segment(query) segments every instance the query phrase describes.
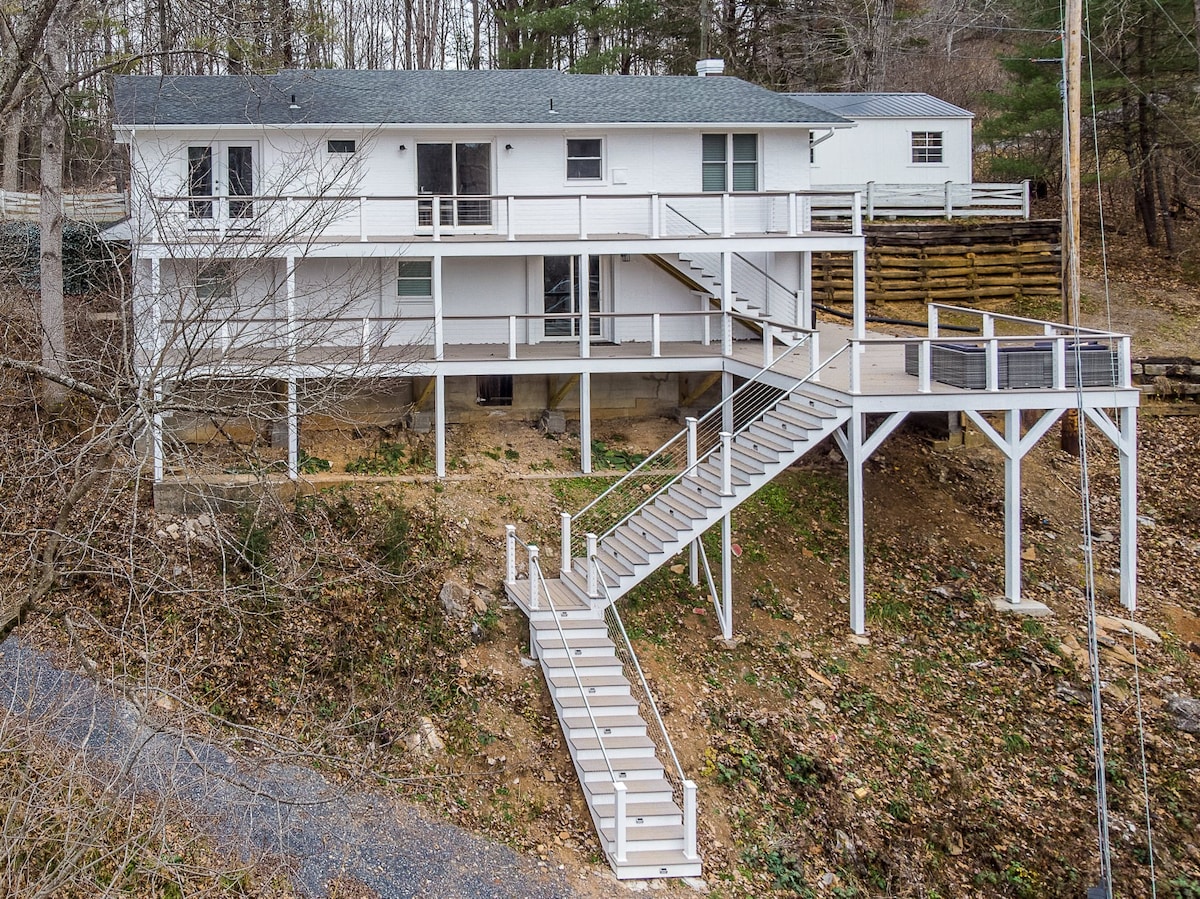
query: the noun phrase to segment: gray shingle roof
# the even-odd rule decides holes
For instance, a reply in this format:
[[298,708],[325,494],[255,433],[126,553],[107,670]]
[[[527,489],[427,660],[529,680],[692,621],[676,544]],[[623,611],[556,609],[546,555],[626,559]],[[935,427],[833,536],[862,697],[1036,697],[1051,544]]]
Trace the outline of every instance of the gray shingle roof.
[[791,93],[786,95],[808,106],[815,107],[829,113],[850,118],[952,118],[975,117],[971,112],[925,93]]
[[[848,124],[840,116],[731,77],[576,75],[544,70],[406,71],[292,70],[269,76],[125,76],[116,78],[115,101],[118,124],[327,124],[350,123],[385,124],[608,124],[631,123],[691,124],[751,123],[774,124]],[[292,95],[301,109],[289,110]]]

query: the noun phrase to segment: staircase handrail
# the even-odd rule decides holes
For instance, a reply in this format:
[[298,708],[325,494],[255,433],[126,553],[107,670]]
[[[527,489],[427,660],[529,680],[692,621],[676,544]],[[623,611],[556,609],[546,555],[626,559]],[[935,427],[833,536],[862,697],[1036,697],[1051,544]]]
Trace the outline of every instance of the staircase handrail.
[[596,569],[601,590],[607,602],[605,610],[606,618],[611,610],[612,618],[624,648],[626,648],[641,690],[645,697],[647,705],[653,716],[656,727],[661,734],[667,751],[681,787],[684,780],[683,769],[671,742],[636,655],[633,651],[627,632],[606,584],[597,559],[593,556],[588,563]]
[[[601,542],[621,526],[639,510],[696,470],[721,448],[723,441],[716,441],[704,452],[697,451],[696,461],[678,473],[669,481],[649,494],[644,494],[638,506],[625,515],[622,519],[598,536],[597,542]],[[778,393],[771,405],[790,395],[801,386],[809,382],[832,362],[854,346],[854,342],[848,342],[839,349],[803,378],[796,379],[788,388],[773,388]],[[726,404],[732,412],[734,398],[753,384],[762,387],[765,382],[750,381],[745,384],[731,395],[725,402],[709,411],[697,424],[706,423],[711,425],[716,413],[721,413],[723,418]],[[765,406],[757,414],[749,418],[745,423],[731,431],[731,437],[735,437],[756,423],[770,406]],[[763,368],[759,375],[768,370]]]
[[[732,252],[732,256],[751,268],[781,289],[792,295],[796,293],[795,289],[788,287],[751,261],[737,252]],[[665,208],[674,213],[694,228],[701,234],[711,237],[711,233],[685,215],[669,203],[664,203]]]
[[[688,429],[684,428],[651,453],[636,466],[571,517],[571,531],[578,539],[585,532],[577,526],[584,515],[594,510],[619,490],[623,489],[631,480],[650,476],[652,467],[659,470],[653,473],[678,473],[678,467],[666,463],[668,451],[681,444],[686,446]],[[715,413],[720,413],[724,406],[743,394],[754,385],[760,385],[762,376],[777,366],[810,340],[813,332],[806,332],[801,340],[788,347],[768,365],[763,367],[749,380],[735,391],[720,405],[715,407],[699,419],[699,423],[709,423]],[[814,367],[805,380],[825,367],[829,360]],[[646,498],[644,492],[635,507],[640,507]],[[625,520],[628,514],[623,514],[617,523]],[[611,527],[604,531],[605,536],[612,531]],[[829,359],[839,355],[840,351]],[[654,495],[661,491],[655,490]]]

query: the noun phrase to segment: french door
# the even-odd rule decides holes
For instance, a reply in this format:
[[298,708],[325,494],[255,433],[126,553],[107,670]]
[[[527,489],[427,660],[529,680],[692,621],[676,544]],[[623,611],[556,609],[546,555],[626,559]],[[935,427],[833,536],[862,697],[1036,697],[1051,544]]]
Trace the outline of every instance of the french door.
[[[492,224],[491,202],[487,199],[461,199],[468,197],[487,197],[491,192],[491,144],[487,142],[457,142],[453,143],[418,143],[417,148],[417,180],[418,194],[444,198],[439,205],[439,219],[442,226],[485,227]],[[422,200],[418,206],[418,222],[421,227],[432,227],[432,200]]]
[[187,146],[188,219],[210,220],[219,215],[224,202],[224,215],[229,219],[249,219],[254,217],[254,203],[252,199],[255,188],[255,144],[248,142],[220,142],[212,144]]
[[[544,336],[548,339],[577,339],[581,334],[579,314],[581,310],[583,293],[580,282],[579,256],[545,256],[543,261],[544,321]],[[589,256],[588,267],[588,308],[591,313],[599,313],[601,308],[601,273],[600,256]],[[601,334],[601,319],[594,315],[589,318],[589,335],[598,338]]]

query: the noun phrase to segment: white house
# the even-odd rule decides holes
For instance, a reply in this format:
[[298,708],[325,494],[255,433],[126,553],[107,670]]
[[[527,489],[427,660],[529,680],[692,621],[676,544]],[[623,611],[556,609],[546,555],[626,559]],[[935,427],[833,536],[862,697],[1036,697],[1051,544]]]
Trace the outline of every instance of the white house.
[[811,156],[811,183],[816,186],[850,185],[874,182],[902,184],[942,184],[947,181],[968,184],[972,181],[973,161],[972,129],[973,113],[925,93],[788,93],[797,101],[854,122],[852,130],[834,129],[813,132]]
[[[312,71],[258,77],[117,77],[117,131],[131,148],[135,366],[147,397],[169,397],[156,411],[152,439],[156,479],[171,472],[164,441],[180,384],[218,393],[239,382],[274,392],[287,437],[289,474],[296,478],[307,398],[323,384],[383,383],[394,406],[432,417],[438,475],[446,474],[446,430],[487,405],[534,417],[549,407],[578,420],[582,471],[589,471],[593,415],[696,410],[676,437],[585,509],[560,514],[562,538],[551,564],[508,527],[505,586],[531,619],[531,651],[540,657],[604,852],[621,878],[697,874],[695,789],[674,757],[635,666],[621,666],[613,647],[624,639],[613,602],[682,550],[688,550],[694,580],[706,573],[721,631],[733,635],[730,515],[738,504],[827,436],[838,443],[848,467],[849,618],[856,633],[865,630],[863,463],[911,412],[962,412],[1005,454],[1005,595],[1021,602],[1020,459],[1067,409],[1078,408],[1121,454],[1122,600],[1132,607],[1136,569],[1136,389],[1130,385],[1127,336],[931,305],[926,333],[904,337],[867,331],[861,206],[857,194],[841,197],[851,217],[814,227],[811,212],[831,191],[811,188],[810,135],[836,134],[816,147],[818,161],[850,122],[838,113],[731,78],[568,75],[550,71],[390,72]],[[854,325],[814,324],[810,301],[812,252],[849,252],[855,269]],[[895,171],[969,165],[969,154],[949,124],[904,131]],[[888,146],[866,134],[865,117],[843,153],[872,162],[863,175],[891,176]],[[698,537],[719,524],[723,557],[714,578]],[[944,337],[939,324],[949,314],[978,324],[977,334]],[[1024,410],[1041,410],[1033,427],[1022,428]]]

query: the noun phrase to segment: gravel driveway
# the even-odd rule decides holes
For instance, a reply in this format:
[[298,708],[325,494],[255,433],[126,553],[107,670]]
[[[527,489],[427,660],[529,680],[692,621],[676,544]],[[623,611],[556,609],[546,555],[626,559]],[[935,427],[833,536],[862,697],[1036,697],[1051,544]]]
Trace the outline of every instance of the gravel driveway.
[[471,835],[454,826],[426,821],[412,806],[375,794],[330,783],[314,770],[289,765],[263,764],[234,756],[202,740],[151,728],[133,704],[105,693],[87,678],[56,668],[49,657],[12,636],[0,646],[0,701],[6,713],[37,721],[47,736],[70,748],[85,749],[89,758],[128,766],[131,789],[175,797],[197,827],[201,821],[220,847],[248,859],[268,855],[289,861],[294,889],[308,896],[326,896],[329,882],[338,876],[355,879],[384,897],[436,897],[440,899],[537,899],[574,896],[563,878],[505,847]]

